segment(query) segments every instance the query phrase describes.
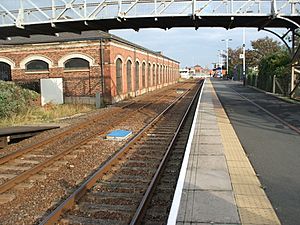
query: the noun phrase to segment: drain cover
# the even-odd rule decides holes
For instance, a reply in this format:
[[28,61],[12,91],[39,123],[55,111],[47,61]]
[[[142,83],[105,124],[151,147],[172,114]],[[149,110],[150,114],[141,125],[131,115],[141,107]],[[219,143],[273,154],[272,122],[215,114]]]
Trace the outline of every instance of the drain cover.
[[124,130],[115,130],[113,131],[108,134],[107,134],[106,138],[110,140],[123,140],[128,138],[132,133],[132,131]]

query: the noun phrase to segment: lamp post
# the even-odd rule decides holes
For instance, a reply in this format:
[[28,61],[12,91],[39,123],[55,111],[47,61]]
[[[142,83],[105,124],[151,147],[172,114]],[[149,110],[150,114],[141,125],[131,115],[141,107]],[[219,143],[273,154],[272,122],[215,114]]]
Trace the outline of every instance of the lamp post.
[[223,50],[218,50],[218,55],[219,67],[221,67],[222,69],[223,63],[222,57],[223,51]]
[[245,41],[246,37],[245,32],[245,28],[243,28],[243,85],[246,86],[246,80],[247,82],[246,73],[246,65],[245,50]]
[[226,43],[226,75],[228,76],[229,65],[227,64],[229,64],[229,60],[228,47],[229,43],[228,42],[233,40],[231,39],[223,39],[220,41],[225,41]]

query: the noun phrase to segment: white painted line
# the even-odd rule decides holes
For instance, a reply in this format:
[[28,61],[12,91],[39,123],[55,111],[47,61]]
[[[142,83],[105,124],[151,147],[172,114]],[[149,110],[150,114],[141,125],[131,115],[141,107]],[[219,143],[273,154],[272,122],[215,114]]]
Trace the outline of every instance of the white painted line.
[[168,219],[167,225],[175,225],[180,204],[185,178],[189,159],[191,149],[191,145],[193,140],[198,113],[200,107],[200,103],[206,80],[205,80],[201,91],[197,105],[197,107],[190,132],[189,137],[184,156],[183,161],[181,168],[174,195],[171,208]]

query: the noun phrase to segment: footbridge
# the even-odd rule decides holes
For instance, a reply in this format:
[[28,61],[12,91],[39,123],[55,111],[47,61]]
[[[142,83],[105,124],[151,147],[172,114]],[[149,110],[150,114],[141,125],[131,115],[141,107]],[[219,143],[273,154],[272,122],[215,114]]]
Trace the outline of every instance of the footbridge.
[[[142,28],[156,28],[169,29],[175,27],[193,27],[197,29],[200,27],[221,27],[227,29],[232,29],[238,27],[250,27],[268,31],[279,37],[283,41],[290,51],[293,66],[293,70],[291,86],[292,94],[295,87],[297,78],[296,74],[300,72],[300,67],[298,68],[298,61],[300,53],[299,43],[296,38],[300,37],[296,31],[300,26],[300,0],[42,0],[16,0],[12,1],[8,0],[2,0],[0,4],[0,39],[6,39],[15,36],[29,37],[33,34],[57,35],[61,32],[73,32],[78,33],[88,30],[102,30],[106,31],[114,29],[133,29],[137,31]],[[287,28],[286,34],[279,34],[274,32],[269,28]],[[291,43],[286,42],[287,36],[291,36]]]
[[159,28],[168,29],[174,27],[195,27],[196,29],[200,27],[222,27],[227,29],[231,29],[237,27],[256,27],[260,29],[274,27],[284,27],[294,29],[300,26],[300,0],[45,0],[41,1],[35,0],[27,0],[11,1],[7,0],[0,3],[0,26],[1,38],[5,38],[11,36],[28,36],[35,33],[50,34],[54,34],[63,31],[78,32],[93,29],[109,30],[114,29],[122,29],[131,28],[135,30],[142,28]]

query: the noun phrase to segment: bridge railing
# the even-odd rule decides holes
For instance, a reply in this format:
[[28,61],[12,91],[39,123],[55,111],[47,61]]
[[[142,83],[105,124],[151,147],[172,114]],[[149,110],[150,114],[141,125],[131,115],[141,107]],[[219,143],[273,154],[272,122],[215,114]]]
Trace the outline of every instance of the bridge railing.
[[145,17],[183,16],[193,15],[198,17],[205,16],[265,16],[274,13],[284,16],[300,16],[300,0],[208,0],[204,1],[200,0],[105,0],[101,1],[91,0],[20,0],[17,3],[7,0],[4,2],[0,1],[0,27],[13,26],[22,27],[23,25],[47,23],[56,23],[64,21],[83,21],[118,18]]

